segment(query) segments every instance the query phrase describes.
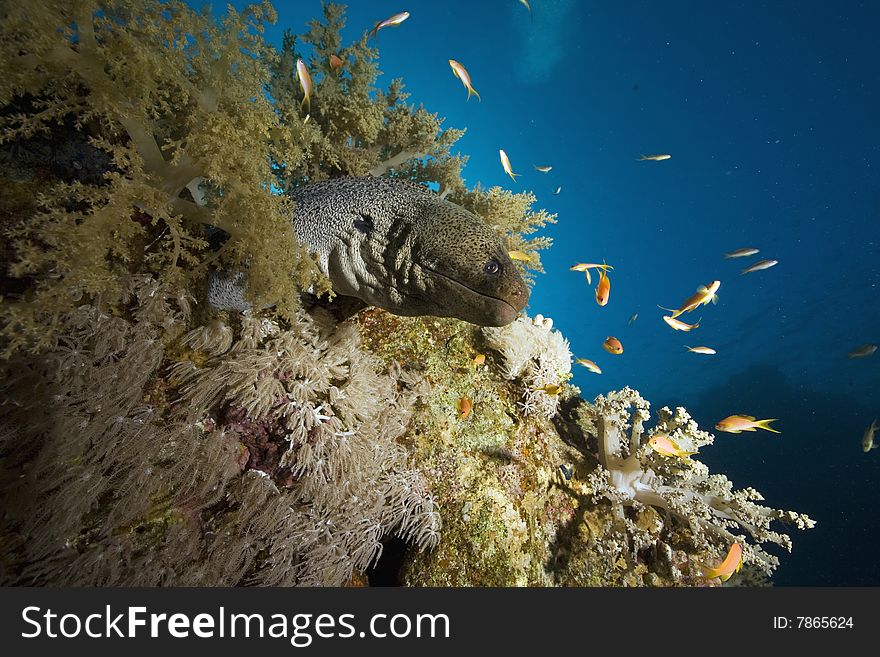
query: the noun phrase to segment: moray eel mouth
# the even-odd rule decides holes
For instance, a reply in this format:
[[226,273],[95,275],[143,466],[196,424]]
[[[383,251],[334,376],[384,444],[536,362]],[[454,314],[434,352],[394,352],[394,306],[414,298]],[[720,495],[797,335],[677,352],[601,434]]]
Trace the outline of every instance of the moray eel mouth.
[[[444,303],[444,315],[454,317],[482,326],[503,326],[509,324],[525,306],[528,299],[528,291],[524,284],[515,287],[509,300],[488,292],[478,290],[460,279],[448,274],[443,273],[420,262],[419,267],[433,280],[433,287],[446,288],[445,294],[438,295],[440,299],[451,299],[451,303]],[[439,299],[434,298],[435,304]]]

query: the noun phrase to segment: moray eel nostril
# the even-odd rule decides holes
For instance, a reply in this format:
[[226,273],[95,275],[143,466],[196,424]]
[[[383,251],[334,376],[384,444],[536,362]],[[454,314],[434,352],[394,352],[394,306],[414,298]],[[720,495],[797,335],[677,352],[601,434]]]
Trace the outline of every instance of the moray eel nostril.
[[[529,290],[507,252],[503,238],[477,216],[421,186],[405,180],[374,177],[360,178],[348,177],[303,186],[292,194],[295,206],[292,224],[297,238],[315,257],[337,294],[354,297],[398,315],[453,317],[482,326],[501,326],[511,323],[528,302]],[[215,307],[240,310],[247,306],[243,298],[243,279],[218,275],[209,280],[208,300]]]

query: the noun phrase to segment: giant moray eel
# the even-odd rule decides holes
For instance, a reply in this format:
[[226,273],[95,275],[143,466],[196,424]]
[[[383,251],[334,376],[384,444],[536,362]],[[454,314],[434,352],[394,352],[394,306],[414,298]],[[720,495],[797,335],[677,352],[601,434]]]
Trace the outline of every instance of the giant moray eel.
[[[354,297],[398,315],[453,317],[483,326],[502,326],[512,322],[528,301],[529,291],[507,252],[503,239],[480,218],[419,185],[403,180],[377,177],[361,178],[347,177],[303,186],[292,194],[295,206],[292,224],[297,238],[314,255],[336,294]],[[227,277],[214,275],[209,282],[208,299],[216,308],[246,309],[240,277]]]

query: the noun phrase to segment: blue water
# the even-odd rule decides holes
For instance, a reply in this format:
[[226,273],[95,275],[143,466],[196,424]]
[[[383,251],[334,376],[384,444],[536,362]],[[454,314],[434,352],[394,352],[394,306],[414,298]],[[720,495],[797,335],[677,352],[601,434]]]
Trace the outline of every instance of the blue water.
[[[614,3],[532,0],[533,19],[517,0],[426,2],[352,2],[344,39],[352,42],[379,20],[405,10],[412,15],[402,26],[379,31],[381,85],[402,76],[413,101],[447,118],[445,127],[468,128],[457,149],[471,157],[464,173],[467,183],[535,191],[540,206],[558,214],[558,223],[542,232],[555,239],[532,295],[528,312],[552,317],[579,356],[594,359],[605,372],[599,377],[578,367],[574,381],[586,397],[630,384],[655,405],[684,404],[705,429],[732,413],[778,418],[782,434],[717,434],[716,444],[700,453],[712,470],[726,473],[738,487],[757,487],[772,506],[807,512],[819,523],[813,531],[793,532],[794,554],[784,556],[774,581],[779,585],[880,585],[880,515],[875,503],[880,450],[864,455],[859,444],[864,429],[880,411],[880,356],[849,361],[847,352],[866,342],[880,343],[880,66],[875,47],[880,8],[877,3],[730,2]],[[720,279],[719,303],[682,318],[704,323],[686,335],[664,325],[657,304],[676,307],[699,286]],[[278,2],[279,22],[266,36],[279,46],[284,27],[302,33],[308,20],[321,16],[319,1]],[[575,262],[604,260],[613,265],[610,304],[599,308],[582,275],[567,270]],[[471,98],[447,65],[450,58],[463,63],[483,101]],[[775,268],[742,276],[739,270],[762,257],[780,261]],[[748,245],[761,249],[759,256],[725,261],[722,253]],[[519,177],[515,184],[501,170],[497,150],[505,148]],[[608,334],[621,339],[625,354],[612,357],[600,348]],[[639,153],[671,153],[668,162],[636,162]],[[684,344],[716,347],[716,357],[687,353]],[[554,166],[548,175],[533,170],[534,164]]]

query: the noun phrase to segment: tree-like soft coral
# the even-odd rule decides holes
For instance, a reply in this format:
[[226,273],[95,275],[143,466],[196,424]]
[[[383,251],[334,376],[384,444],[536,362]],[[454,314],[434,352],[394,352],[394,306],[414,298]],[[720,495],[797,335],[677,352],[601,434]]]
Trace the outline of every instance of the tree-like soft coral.
[[714,557],[724,552],[733,541],[744,544],[744,560],[769,575],[778,564],[778,559],[761,548],[762,543],[775,543],[790,551],[792,545],[789,535],[774,530],[771,525],[775,520],[805,530],[816,523],[805,514],[775,509],[758,504],[764,498],[752,487],[734,492],[732,483],[722,474],[710,475],[707,467],[697,460],[663,456],[652,449],[647,442],[653,434],[666,434],[684,450],[694,451],[713,442],[713,435],[699,429],[683,407],[673,411],[666,407],[659,409],[657,425],[646,434],[644,427],[650,416],[648,403],[634,389],[625,389],[597,397],[591,410],[597,440],[600,467],[591,474],[587,484],[593,495],[612,501],[622,513],[623,507],[651,506],[664,512],[671,522],[679,522],[688,528],[696,550],[708,553]]
[[[128,271],[151,272],[166,285],[187,286],[204,277],[206,265],[218,257],[206,253],[203,225],[218,226],[232,236],[220,260],[231,262],[247,257],[252,275],[251,297],[280,303],[282,311],[290,313],[301,288],[323,281],[312,260],[295,241],[289,226],[289,204],[271,189],[274,176],[269,160],[285,158],[278,149],[294,143],[291,125],[282,123],[264,90],[276,53],[261,40],[264,23],[275,19],[269,4],[252,5],[239,14],[230,8],[221,22],[177,2],[88,1],[65,3],[44,0],[31,3],[4,3],[0,47],[0,104],[7,108],[0,124],[1,141],[26,150],[30,136],[55,130],[60,123],[73,123],[89,144],[82,150],[104,152],[110,164],[99,182],[54,182],[40,195],[38,207],[2,226],[13,245],[11,275],[29,282],[23,295],[5,299],[2,332],[7,354],[25,347],[53,346],[60,317],[83,298],[98,298],[108,307],[121,303],[123,274]],[[194,202],[189,188],[203,180],[212,192],[203,207]]]
[[[286,156],[275,162],[280,187],[286,190],[305,182],[314,182],[341,175],[394,175],[420,182],[437,183],[444,193],[463,188],[460,172],[465,159],[451,153],[451,148],[464,131],[453,129],[441,130],[442,119],[420,106],[408,105],[402,80],[395,78],[385,90],[374,87],[378,76],[378,51],[368,45],[368,34],[365,30],[358,42],[345,46],[339,35],[345,24],[344,7],[329,2],[323,6],[323,21],[312,20],[306,33],[298,38],[287,31],[268,89],[284,121],[296,126],[297,157]],[[295,68],[298,58],[304,61],[315,82],[307,120],[300,102],[305,98],[296,78]],[[339,57],[343,65],[337,69],[330,65],[331,54]]]

